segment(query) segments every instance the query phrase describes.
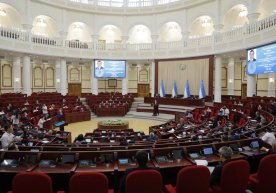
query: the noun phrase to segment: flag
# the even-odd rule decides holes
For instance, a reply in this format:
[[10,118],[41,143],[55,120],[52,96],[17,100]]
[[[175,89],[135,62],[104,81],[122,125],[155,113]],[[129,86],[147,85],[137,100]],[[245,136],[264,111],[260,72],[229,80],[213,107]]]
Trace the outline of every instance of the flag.
[[165,97],[166,94],[165,91],[163,80],[161,80],[160,91],[160,97]]
[[172,98],[179,96],[178,95],[176,83],[176,81],[174,80],[172,92]]
[[199,95],[199,99],[206,97],[205,88],[204,87],[203,80],[201,80],[200,83]]
[[186,84],[184,92],[184,97],[182,98],[189,98],[190,96],[190,92],[188,80],[186,80]]

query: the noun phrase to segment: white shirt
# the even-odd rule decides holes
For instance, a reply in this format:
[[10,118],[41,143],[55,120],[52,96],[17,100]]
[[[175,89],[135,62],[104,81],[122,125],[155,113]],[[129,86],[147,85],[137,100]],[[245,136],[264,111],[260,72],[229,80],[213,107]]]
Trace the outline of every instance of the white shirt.
[[43,114],[47,114],[48,113],[47,108],[47,106],[46,105],[42,107]]
[[44,118],[40,118],[38,124],[38,125],[39,128],[43,128],[43,123],[45,122]]
[[272,144],[275,139],[275,135],[271,132],[266,132],[262,138],[262,140],[271,145],[272,145]]
[[11,116],[12,124],[17,125],[19,124],[19,114],[17,118],[15,115],[13,115]]
[[2,135],[1,139],[2,147],[4,150],[8,150],[8,147],[13,140],[14,136],[12,133],[8,133],[6,132]]

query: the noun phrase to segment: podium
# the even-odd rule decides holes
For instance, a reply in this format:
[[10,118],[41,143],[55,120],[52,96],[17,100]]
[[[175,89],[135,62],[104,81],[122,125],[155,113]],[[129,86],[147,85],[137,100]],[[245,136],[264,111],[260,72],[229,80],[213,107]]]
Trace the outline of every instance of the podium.
[[68,125],[68,123],[64,121],[60,121],[55,123],[54,124],[55,127],[59,127],[60,129],[60,131],[64,131],[64,126]]

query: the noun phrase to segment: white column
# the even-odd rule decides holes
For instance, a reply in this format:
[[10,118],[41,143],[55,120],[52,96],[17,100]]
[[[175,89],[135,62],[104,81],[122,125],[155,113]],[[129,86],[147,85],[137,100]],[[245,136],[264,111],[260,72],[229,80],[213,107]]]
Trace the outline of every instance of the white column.
[[188,13],[187,15],[187,10],[185,9],[184,8],[181,12],[183,13],[181,14],[183,18],[181,21],[181,25],[183,30],[182,33],[182,39],[185,40],[189,38],[189,33],[190,35],[189,29],[188,16],[187,18]]
[[19,56],[15,56],[13,59],[13,80],[14,88],[14,92],[21,92],[21,61]]
[[258,21],[258,19],[260,15],[259,11],[259,7],[261,2],[261,0],[249,0],[249,4],[247,8],[248,12],[247,17],[249,21],[249,23],[253,23],[257,21]]
[[227,77],[228,77],[227,84],[227,89],[228,87],[227,95],[234,95],[234,71],[235,73],[234,64],[235,66],[234,58],[232,57],[228,59],[230,60],[228,62]]
[[150,84],[151,87],[151,97],[154,97],[155,95],[155,63],[156,62],[152,61],[151,66],[151,83],[150,81],[151,85]]
[[30,60],[30,56],[24,56],[23,59],[23,79],[24,77],[23,82],[23,93],[26,94],[27,94],[27,96],[31,95],[32,92],[31,87],[31,83],[32,75],[31,71],[32,71]]
[[215,58],[215,81],[214,98],[214,102],[221,102],[221,67],[222,63],[221,60],[221,56],[218,56],[218,54]]
[[60,75],[61,73],[60,82],[60,91],[63,96],[64,96],[68,93],[67,86],[68,86],[67,83],[67,68],[66,61],[65,59],[61,59],[60,62],[60,73],[61,71]]
[[220,32],[221,32],[221,31],[223,28],[223,22],[222,20],[223,16],[222,16],[223,14],[221,12],[221,1],[223,0],[216,0],[214,8],[215,10],[215,17],[213,23],[214,21],[214,25],[215,33]]
[[92,60],[91,67],[91,90],[92,94],[97,95],[98,95],[98,80],[99,79],[95,78],[94,73],[94,60]]
[[61,63],[60,59],[57,59],[55,62],[55,75],[56,91],[59,93],[61,93]]
[[269,73],[268,76],[268,92],[267,96],[270,97],[275,97],[275,88],[276,84],[275,83],[275,73]]
[[247,73],[247,97],[253,97],[251,96],[256,95],[256,80],[255,75],[248,75]]
[[127,77],[123,78],[122,83],[122,95],[124,95],[128,94],[128,63],[126,60],[126,76]]

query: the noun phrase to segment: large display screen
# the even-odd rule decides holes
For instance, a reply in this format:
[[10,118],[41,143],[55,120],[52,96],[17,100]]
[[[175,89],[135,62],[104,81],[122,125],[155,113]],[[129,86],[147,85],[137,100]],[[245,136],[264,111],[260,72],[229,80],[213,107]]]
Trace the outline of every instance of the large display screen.
[[122,60],[94,60],[94,74],[95,78],[125,78],[126,74],[126,61]]
[[271,44],[255,48],[247,50],[247,74],[259,74],[272,73],[276,72],[276,43],[272,44]]

